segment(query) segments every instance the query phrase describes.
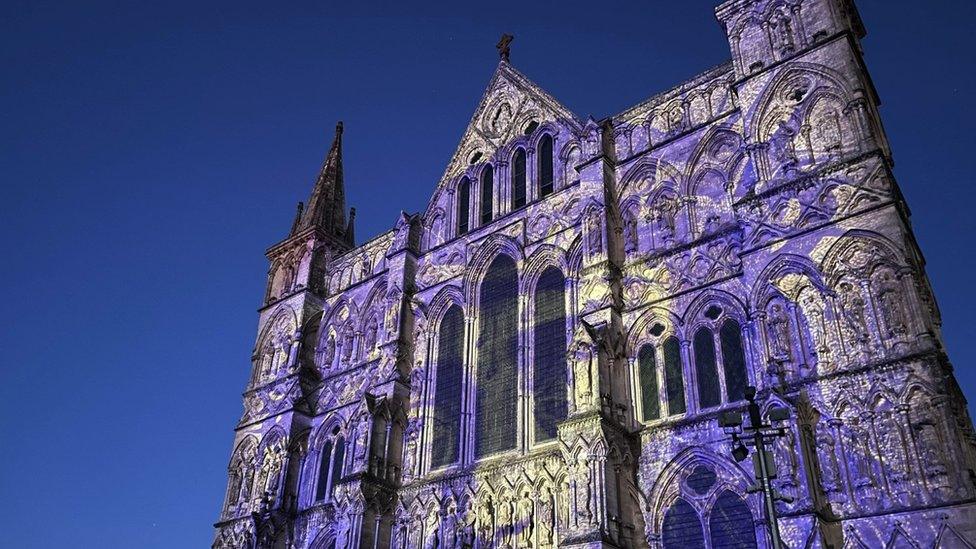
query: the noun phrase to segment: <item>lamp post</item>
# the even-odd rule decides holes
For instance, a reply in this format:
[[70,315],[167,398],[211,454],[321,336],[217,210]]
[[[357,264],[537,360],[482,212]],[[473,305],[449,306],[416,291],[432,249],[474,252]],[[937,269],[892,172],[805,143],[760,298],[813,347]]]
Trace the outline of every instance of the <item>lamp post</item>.
[[793,502],[793,498],[778,493],[772,485],[772,480],[778,476],[772,452],[766,449],[767,441],[786,436],[786,428],[781,424],[789,419],[789,409],[782,407],[771,407],[764,421],[759,404],[756,401],[756,387],[746,387],[745,396],[748,402],[749,425],[744,427],[742,412],[732,411],[723,413],[719,418],[719,424],[727,434],[731,435],[732,456],[738,463],[743,461],[751,454],[746,444],[756,447],[753,456],[754,473],[758,483],[748,488],[747,493],[763,492],[764,507],[771,538],[773,549],[784,549],[779,532],[775,501]]

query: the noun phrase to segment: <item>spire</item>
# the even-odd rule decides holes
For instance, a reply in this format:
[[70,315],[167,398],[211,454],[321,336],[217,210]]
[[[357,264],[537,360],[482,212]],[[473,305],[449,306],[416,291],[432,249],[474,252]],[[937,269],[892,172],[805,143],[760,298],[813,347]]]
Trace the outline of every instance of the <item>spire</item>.
[[351,245],[351,233],[347,235],[348,228],[346,223],[345,210],[345,197],[342,158],[342,142],[343,124],[340,120],[336,126],[335,136],[328,154],[321,168],[306,207],[302,214],[298,229],[305,229],[311,227],[317,227]]

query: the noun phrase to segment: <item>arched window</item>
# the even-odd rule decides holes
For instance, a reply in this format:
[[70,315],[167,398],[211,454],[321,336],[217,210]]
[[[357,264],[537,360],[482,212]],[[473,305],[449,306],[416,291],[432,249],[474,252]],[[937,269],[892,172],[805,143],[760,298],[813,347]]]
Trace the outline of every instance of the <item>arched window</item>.
[[329,494],[330,498],[334,494],[336,486],[341,478],[344,464],[344,440],[342,437],[338,437],[336,441],[334,453],[333,457],[332,476],[329,488]]
[[686,412],[680,343],[676,337],[670,336],[663,345],[666,393],[668,405],[668,415],[674,415],[681,414]]
[[755,534],[753,518],[751,512],[739,496],[730,491],[726,490],[718,496],[710,513],[709,522],[710,539],[712,549],[757,549],[757,542]]
[[457,194],[457,229],[458,235],[463,235],[467,233],[469,229],[470,195],[470,180],[465,176],[458,185]]
[[555,439],[557,430],[555,425],[566,418],[568,413],[567,394],[567,341],[566,336],[565,279],[560,270],[554,267],[549,267],[543,272],[538,281],[534,297],[534,364],[533,381],[535,436],[537,442]]
[[728,403],[745,399],[745,388],[748,384],[748,379],[740,325],[732,318],[725,320],[720,330],[720,340],[723,362]]
[[526,202],[526,154],[523,148],[518,148],[515,153],[512,160],[513,171],[512,172],[512,210],[516,210],[525,206]]
[[493,167],[489,165],[483,170],[481,181],[481,208],[480,225],[488,224],[492,219],[493,209]]
[[538,145],[539,181],[539,194],[540,198],[548,195],[553,192],[553,140],[551,136],[547,134],[541,138]]
[[515,448],[516,443],[517,361],[518,330],[517,325],[518,277],[515,263],[509,256],[499,255],[488,268],[480,289],[480,305],[476,385],[477,390],[475,412],[475,452],[478,457]]
[[707,327],[701,327],[696,331],[693,342],[694,351],[695,367],[699,397],[699,407],[703,409],[712,407],[720,404],[721,394],[716,362],[714,338],[712,333]]
[[344,456],[344,438],[338,435],[340,429],[336,427],[324,444],[320,454],[319,471],[316,487],[315,498],[316,502],[330,498],[334,492],[337,484],[341,478]]
[[432,467],[437,468],[456,462],[459,456],[459,441],[462,385],[464,331],[463,315],[460,306],[452,305],[441,320],[438,338],[437,366],[434,393]]
[[320,464],[315,496],[315,501],[322,501],[325,497],[328,491],[328,487],[330,479],[330,469],[332,461],[332,439],[328,438],[325,443],[320,454]]
[[641,393],[642,415],[642,421],[656,420],[660,418],[660,407],[655,348],[651,345],[644,345],[638,353],[638,374]]
[[678,498],[665,513],[662,531],[662,540],[664,549],[705,549],[705,544],[704,534],[701,521],[696,511],[686,500]]

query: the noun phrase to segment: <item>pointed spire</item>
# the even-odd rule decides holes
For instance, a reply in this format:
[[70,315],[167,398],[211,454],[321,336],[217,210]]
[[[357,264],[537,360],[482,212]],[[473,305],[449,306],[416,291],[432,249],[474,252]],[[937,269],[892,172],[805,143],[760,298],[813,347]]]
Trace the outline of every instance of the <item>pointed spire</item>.
[[299,227],[302,220],[304,208],[304,203],[299,200],[296,210],[296,214],[289,234],[295,234]]
[[342,156],[342,142],[343,124],[340,120],[336,126],[335,136],[328,154],[320,170],[306,208],[305,208],[299,225],[300,229],[315,227],[321,228],[329,234],[348,242],[347,229],[345,214],[345,199]]
[[347,227],[346,227],[344,236],[346,240],[350,247],[355,246],[354,227],[354,223],[356,215],[356,211],[355,207],[350,208],[349,219]]

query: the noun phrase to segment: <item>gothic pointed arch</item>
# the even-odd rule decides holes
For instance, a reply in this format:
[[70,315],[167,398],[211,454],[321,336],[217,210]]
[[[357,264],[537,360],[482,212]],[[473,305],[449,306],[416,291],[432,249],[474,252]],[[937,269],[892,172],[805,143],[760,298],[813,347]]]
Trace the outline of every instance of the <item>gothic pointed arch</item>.
[[517,431],[511,427],[517,424],[517,414],[518,349],[519,341],[518,318],[518,297],[519,275],[515,260],[507,254],[499,253],[488,266],[478,288],[478,329],[476,350],[475,411],[475,456],[480,458],[496,453],[514,449],[517,441]]

